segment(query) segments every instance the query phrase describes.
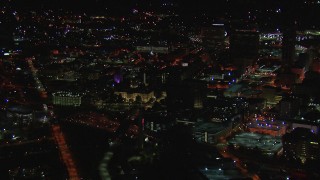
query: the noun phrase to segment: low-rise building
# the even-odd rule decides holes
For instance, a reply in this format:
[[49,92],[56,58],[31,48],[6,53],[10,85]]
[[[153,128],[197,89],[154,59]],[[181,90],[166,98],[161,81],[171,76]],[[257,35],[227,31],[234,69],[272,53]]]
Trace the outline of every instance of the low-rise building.
[[80,106],[81,104],[81,100],[82,96],[80,94],[76,94],[71,92],[61,91],[53,93],[52,92],[53,99],[53,103],[54,105],[69,106]]
[[151,100],[156,97],[155,96],[154,91],[149,90],[143,91],[136,88],[134,89],[130,89],[126,91],[116,91],[115,94],[120,96],[125,99],[126,102],[133,101],[135,101],[139,99],[139,97],[141,98],[141,102],[145,103]]

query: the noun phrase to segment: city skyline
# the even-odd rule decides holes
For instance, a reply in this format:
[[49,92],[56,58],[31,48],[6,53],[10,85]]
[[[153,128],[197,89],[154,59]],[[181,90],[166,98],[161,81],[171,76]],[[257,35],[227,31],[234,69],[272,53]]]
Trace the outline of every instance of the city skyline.
[[135,179],[175,179],[179,180],[230,179],[320,179],[317,166],[320,162],[320,88],[318,84],[320,80],[320,5],[318,1],[234,0],[204,1],[160,0],[153,1],[145,0],[126,1],[52,0],[5,0],[0,3],[0,164],[0,179],[102,179],[128,180]]

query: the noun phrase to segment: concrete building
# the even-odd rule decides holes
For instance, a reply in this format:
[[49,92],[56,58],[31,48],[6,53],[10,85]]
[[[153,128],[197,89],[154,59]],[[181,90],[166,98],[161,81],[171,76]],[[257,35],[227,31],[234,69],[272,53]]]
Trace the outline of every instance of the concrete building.
[[260,133],[244,132],[239,134],[238,134],[234,137],[228,141],[228,144],[233,146],[235,150],[241,148],[245,149],[250,152],[250,151],[254,152],[257,148],[263,155],[270,156],[278,155],[280,154],[282,150],[282,146],[281,137],[279,136],[274,137],[274,136],[259,134]]
[[7,108],[7,110],[6,117],[12,122],[14,126],[21,125],[27,125],[33,121],[34,119],[34,113],[32,108],[28,106],[20,105],[14,105]]
[[228,126],[226,126],[221,123],[203,122],[199,122],[194,125],[193,131],[193,135],[196,141],[200,143],[204,143],[213,144],[217,143],[220,137],[224,136],[232,131],[232,127],[231,124]]
[[141,101],[145,103],[153,99],[155,99],[155,96],[154,91],[143,91],[136,89],[131,89],[128,91],[116,91],[115,94],[120,96],[125,99],[126,102],[132,101],[136,101],[137,99],[137,97],[141,97]]

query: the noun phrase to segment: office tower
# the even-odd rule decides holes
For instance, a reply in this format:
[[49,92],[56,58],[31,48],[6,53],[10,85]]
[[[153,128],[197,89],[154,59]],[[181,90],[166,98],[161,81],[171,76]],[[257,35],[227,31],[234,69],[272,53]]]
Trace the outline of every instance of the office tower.
[[299,99],[297,98],[284,98],[279,102],[280,108],[280,117],[283,118],[294,118],[295,116],[299,114],[300,110],[299,105],[300,107]]
[[295,1],[289,1],[283,0],[281,1],[282,11],[282,16],[283,20],[282,27],[283,34],[282,47],[282,65],[287,68],[291,67],[295,59],[295,51],[296,31],[296,26],[297,20],[296,22],[297,17],[296,17],[298,5],[299,5],[299,2]]
[[225,47],[225,25],[223,24],[213,24],[213,25],[209,27],[205,27],[201,29],[201,33],[202,41],[205,47],[209,48],[207,49],[209,50],[216,53],[221,52]]
[[292,66],[295,59],[295,45],[296,33],[294,27],[291,25],[287,27],[286,26],[283,32],[282,49],[282,65],[285,67],[290,67]]
[[168,109],[172,110],[183,109],[190,109],[194,108],[199,109],[203,108],[203,102],[205,98],[206,92],[206,83],[202,82],[203,81],[189,80],[185,80],[185,81],[178,83],[174,84],[170,84],[167,88],[168,104]]
[[283,149],[284,157],[289,160],[297,161],[302,163],[306,163],[309,161],[319,160],[320,158],[320,140],[318,136],[310,131],[310,129],[302,128],[296,128],[290,133],[284,135],[283,138]]
[[240,68],[238,69],[245,69],[245,67],[252,65],[252,63],[256,60],[258,56],[259,44],[259,33],[254,29],[245,30],[241,29],[236,29],[231,32],[230,37],[230,54],[232,63]]

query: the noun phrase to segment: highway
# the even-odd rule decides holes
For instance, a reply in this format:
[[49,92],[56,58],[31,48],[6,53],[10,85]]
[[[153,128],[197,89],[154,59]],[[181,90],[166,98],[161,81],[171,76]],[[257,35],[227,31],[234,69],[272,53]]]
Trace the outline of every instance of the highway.
[[65,140],[65,137],[59,125],[52,125],[52,133],[54,137],[55,141],[58,146],[60,153],[61,158],[65,165],[67,169],[69,178],[71,180],[80,180],[80,177],[75,164],[73,158],[71,154],[68,146]]
[[[51,126],[52,133],[53,139],[54,137],[55,142],[58,146],[60,154],[60,156],[67,169],[68,175],[70,180],[79,180],[81,179],[77,170],[75,163],[65,139],[65,137],[60,127],[61,126],[56,124]],[[34,79],[36,83],[36,87],[40,95],[43,99],[47,99],[47,93],[41,82],[38,77],[37,70],[34,66],[33,63],[34,58],[27,58],[26,60],[32,73]],[[45,109],[48,105],[44,104],[44,110],[46,111],[48,109]]]
[[220,138],[220,142],[216,147],[220,154],[225,158],[229,158],[233,160],[236,164],[236,166],[244,176],[246,176],[252,178],[252,180],[260,180],[260,177],[256,174],[250,174],[246,168],[243,165],[240,159],[228,151],[227,144],[227,142],[225,138]]

